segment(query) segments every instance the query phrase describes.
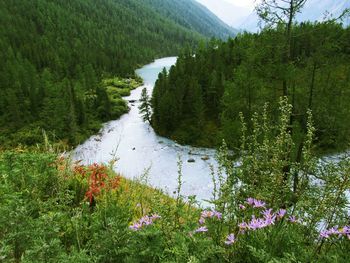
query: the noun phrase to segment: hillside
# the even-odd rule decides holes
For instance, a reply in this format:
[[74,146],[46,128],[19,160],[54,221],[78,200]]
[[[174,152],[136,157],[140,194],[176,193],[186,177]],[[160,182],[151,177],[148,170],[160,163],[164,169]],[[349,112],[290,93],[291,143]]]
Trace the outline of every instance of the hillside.
[[[350,186],[349,180],[350,160],[346,159],[338,164],[326,164],[314,166],[309,150],[310,145],[306,144],[303,154],[308,160],[301,165],[293,165],[293,169],[299,177],[299,183],[293,187],[293,174],[285,174],[281,168],[286,164],[284,143],[288,143],[289,139],[283,135],[284,131],[276,134],[281,144],[273,144],[274,138],[262,145],[252,138],[247,143],[246,155],[242,155],[241,167],[233,167],[228,160],[227,150],[222,149],[219,153],[222,159],[223,171],[229,173],[227,179],[220,173],[211,175],[218,188],[214,189],[211,208],[200,207],[193,196],[183,196],[181,177],[173,199],[163,193],[142,184],[147,181],[147,176],[136,181],[127,180],[109,169],[112,165],[93,164],[84,166],[52,152],[0,151],[0,262],[53,263],[58,262],[69,263],[142,262],[146,263],[167,262],[228,262],[233,263],[250,262],[254,263],[269,262],[331,262],[348,263],[350,247],[350,228],[348,220],[348,202],[344,193]],[[311,184],[315,178],[325,180],[321,185]],[[318,222],[323,222],[321,229]],[[270,153],[272,158],[265,154]]]
[[[116,75],[124,77],[133,77],[135,68],[158,57],[178,54],[185,45],[192,46],[209,36],[227,36],[230,31],[224,24],[200,6],[188,2],[190,12],[185,12],[187,2],[168,2],[163,9],[175,14],[169,17],[163,12],[158,12],[154,7],[156,3],[134,0],[102,0],[97,2],[92,0],[57,1],[47,0],[1,1],[0,6],[0,46],[2,51],[0,55],[0,145],[34,144],[42,140],[41,129],[45,129],[52,140],[64,140],[73,145],[82,141],[90,134],[98,130],[101,122],[118,117],[126,111],[127,107],[118,94],[114,95],[108,94],[101,84],[101,77],[111,77]],[[203,21],[209,21],[206,29],[200,26]]]
[[165,16],[179,24],[185,27],[196,31],[209,38],[214,36],[218,38],[225,39],[236,34],[238,31],[228,26],[217,17],[205,7],[194,0],[179,0],[175,1],[171,0],[144,0],[144,2],[148,4],[154,8],[157,12]]
[[[317,24],[306,23],[293,27],[293,40],[291,46],[291,62],[287,63],[282,60],[285,53],[283,42],[283,29],[266,30],[259,34],[243,34],[226,42],[212,42],[208,46],[199,48],[195,54],[189,53],[185,54],[178,59],[176,66],[168,72],[162,72],[154,88],[152,101],[154,113],[152,119],[153,126],[160,135],[169,137],[185,144],[208,146],[219,145],[224,138],[231,148],[238,147],[240,140],[239,134],[241,125],[239,113],[242,112],[247,120],[254,118],[256,112],[261,113],[265,103],[269,104],[269,109],[276,117],[279,98],[287,95],[293,108],[290,124],[294,132],[293,136],[299,138],[302,143],[308,109],[312,110],[317,136],[316,135],[317,146],[324,151],[346,148],[350,137],[350,122],[349,63],[350,59],[349,46],[350,28],[344,29],[341,25],[334,23]],[[253,123],[249,121],[248,134],[253,128]]]

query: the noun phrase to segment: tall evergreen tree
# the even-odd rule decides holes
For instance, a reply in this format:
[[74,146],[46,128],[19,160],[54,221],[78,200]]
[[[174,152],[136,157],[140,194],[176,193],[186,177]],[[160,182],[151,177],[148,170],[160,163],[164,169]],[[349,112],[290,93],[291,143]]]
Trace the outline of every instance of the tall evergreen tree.
[[139,110],[143,120],[148,122],[151,123],[151,107],[150,98],[147,91],[146,87],[145,86],[142,90],[141,96],[139,102],[140,100]]

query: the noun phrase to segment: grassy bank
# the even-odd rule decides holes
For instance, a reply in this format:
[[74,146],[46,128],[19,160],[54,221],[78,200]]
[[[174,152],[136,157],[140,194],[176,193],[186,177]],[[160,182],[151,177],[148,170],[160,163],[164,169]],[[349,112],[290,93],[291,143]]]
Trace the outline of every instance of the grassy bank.
[[[181,177],[179,177],[179,186],[175,193],[177,197],[173,199],[158,190],[145,186],[145,180],[130,181],[115,173],[106,165],[94,164],[86,167],[56,154],[45,152],[7,151],[0,153],[0,262],[7,262],[347,262],[350,255],[350,233],[343,212],[348,203],[342,198],[343,191],[349,186],[346,175],[350,168],[350,161],[337,166],[331,166],[324,170],[327,176],[332,176],[331,181],[339,179],[335,182],[326,182],[325,188],[303,194],[303,198],[293,205],[281,205],[281,196],[288,199],[288,194],[266,189],[262,191],[256,186],[253,190],[247,186],[247,182],[243,180],[244,191],[239,191],[235,186],[233,175],[239,176],[239,170],[229,174],[228,181],[216,176],[216,197],[213,201],[213,209],[201,210],[195,204],[194,199],[181,196]],[[338,225],[338,227],[320,233],[315,223],[322,218],[329,219],[329,215],[333,215],[326,227]],[[245,168],[239,168],[242,174],[246,174]],[[249,197],[250,193],[263,200]],[[225,159],[227,155],[222,151],[221,157]]]

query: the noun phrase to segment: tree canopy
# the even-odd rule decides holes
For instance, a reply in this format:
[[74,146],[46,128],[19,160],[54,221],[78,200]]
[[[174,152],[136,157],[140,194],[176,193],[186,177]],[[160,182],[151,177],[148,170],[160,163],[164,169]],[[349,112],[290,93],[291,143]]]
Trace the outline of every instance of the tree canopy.
[[[290,58],[285,60],[285,35],[286,25],[280,25],[274,29],[266,29],[258,34],[244,33],[226,42],[216,41],[201,45],[195,52],[187,51],[180,56],[176,65],[167,72],[161,73],[156,83],[153,95],[153,126],[159,134],[171,137],[183,143],[210,146],[219,145],[224,138],[230,147],[235,147],[240,144],[238,133],[240,125],[239,113],[242,112],[250,120],[255,112],[260,112],[265,103],[269,103],[272,114],[277,114],[278,101],[281,96],[287,96],[293,107],[290,123],[294,136],[299,137],[301,143],[304,135],[307,109],[311,109],[315,120],[316,131],[316,141],[319,149],[328,150],[346,147],[350,137],[350,92],[349,80],[350,72],[350,28],[344,28],[339,24],[332,22],[325,23],[303,23],[293,26],[290,45]],[[284,91],[284,86],[288,87],[288,93]]]

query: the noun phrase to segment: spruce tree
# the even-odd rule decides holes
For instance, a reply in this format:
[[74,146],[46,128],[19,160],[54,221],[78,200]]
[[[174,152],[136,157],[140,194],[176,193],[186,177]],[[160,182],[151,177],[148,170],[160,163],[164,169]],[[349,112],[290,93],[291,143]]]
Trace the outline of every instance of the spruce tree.
[[140,100],[139,111],[141,115],[143,120],[148,122],[151,123],[151,107],[150,98],[149,96],[146,88],[143,88],[142,91]]

